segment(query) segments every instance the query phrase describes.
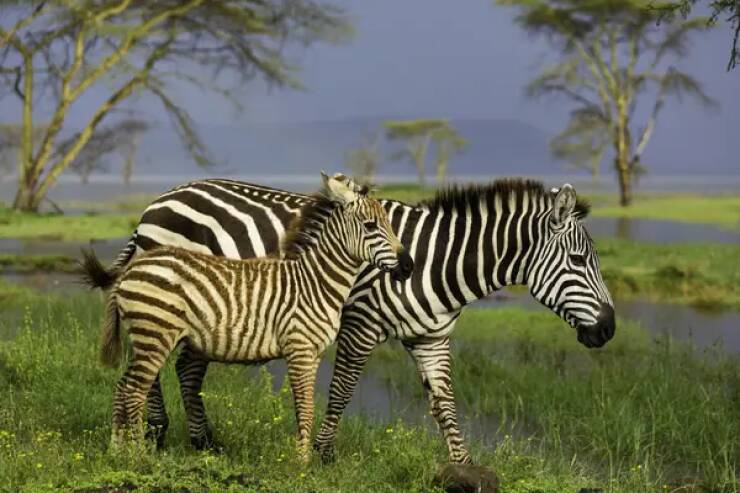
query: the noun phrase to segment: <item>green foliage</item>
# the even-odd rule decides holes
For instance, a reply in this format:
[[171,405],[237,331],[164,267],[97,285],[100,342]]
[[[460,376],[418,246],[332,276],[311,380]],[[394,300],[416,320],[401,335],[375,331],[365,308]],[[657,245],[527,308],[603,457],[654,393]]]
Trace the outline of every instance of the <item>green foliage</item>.
[[407,139],[419,136],[425,136],[436,130],[448,125],[448,120],[444,119],[416,119],[418,120],[387,121],[383,124],[386,130],[386,136],[390,139]]

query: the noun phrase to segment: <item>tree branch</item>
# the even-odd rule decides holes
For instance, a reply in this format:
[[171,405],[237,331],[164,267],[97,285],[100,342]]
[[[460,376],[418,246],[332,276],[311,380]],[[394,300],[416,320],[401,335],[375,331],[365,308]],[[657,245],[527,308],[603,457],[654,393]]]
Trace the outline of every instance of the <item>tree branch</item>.
[[80,151],[91,138],[96,128],[115,105],[132,94],[136,87],[140,86],[145,81],[145,74],[136,74],[138,75],[131,79],[106,100],[98,109],[85,127],[80,133],[78,137],[74,143],[61,159],[54,164],[44,178],[41,184],[35,194],[38,197],[44,197],[49,188],[55,183],[58,177],[72,162]]
[[46,2],[40,2],[30,15],[22,18],[13,26],[10,31],[6,31],[0,26],[0,48],[1,48],[15,38],[19,42],[16,37],[17,33],[32,23],[37,18],[41,15]]

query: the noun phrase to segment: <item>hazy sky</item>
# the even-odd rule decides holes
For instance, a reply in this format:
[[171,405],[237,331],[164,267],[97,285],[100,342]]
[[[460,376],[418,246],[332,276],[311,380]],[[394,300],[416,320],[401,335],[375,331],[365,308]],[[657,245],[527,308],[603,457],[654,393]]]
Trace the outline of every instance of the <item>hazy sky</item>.
[[[544,40],[531,38],[513,23],[513,10],[494,6],[492,0],[346,0],[336,2],[346,7],[356,28],[354,40],[342,46],[321,45],[299,52],[296,58],[303,67],[301,78],[307,88],[303,91],[281,90],[269,91],[255,82],[245,89],[242,99],[246,112],[239,116],[216,96],[193,91],[182,91],[178,97],[199,123],[236,125],[251,122],[332,120],[362,116],[426,116],[460,118],[510,118],[523,120],[553,134],[567,121],[568,107],[562,103],[527,100],[523,95],[523,86],[535,76],[553,54]],[[679,62],[680,67],[704,81],[707,92],[723,104],[721,111],[707,111],[689,100],[679,104],[671,102],[662,113],[656,132],[645,156],[644,162],[681,163],[682,170],[695,166],[699,172],[739,170],[737,142],[740,137],[740,68],[730,73],[725,71],[731,35],[726,25],[722,24],[718,29],[697,37],[688,58]],[[19,114],[16,103],[7,98],[0,103],[0,119],[15,120],[6,115]],[[143,99],[135,105],[156,119],[165,118],[158,106]],[[90,102],[84,102],[75,109],[73,120],[90,111]],[[646,112],[652,107],[652,99],[643,106]]]
[[[492,0],[468,0],[455,2],[448,0],[351,0],[340,3],[348,8],[357,33],[350,43],[339,47],[323,45],[312,48],[302,54],[303,78],[307,91],[268,91],[255,85],[246,90],[244,121],[332,120],[358,116],[430,116],[522,119],[554,134],[567,120],[568,106],[555,102],[526,100],[522,88],[543,66],[552,54],[545,40],[530,37],[513,23],[513,10],[494,6]],[[723,23],[719,28],[696,37],[689,56],[677,64],[704,82],[707,92],[722,103],[721,111],[708,111],[690,100],[680,104],[671,102],[664,110],[645,157],[645,162],[675,160],[702,167],[702,171],[740,169],[740,163],[733,162],[740,133],[740,68],[730,73],[725,71],[731,34]],[[233,111],[209,97],[189,101],[200,122],[233,123]],[[649,99],[644,107],[649,111],[653,102]]]

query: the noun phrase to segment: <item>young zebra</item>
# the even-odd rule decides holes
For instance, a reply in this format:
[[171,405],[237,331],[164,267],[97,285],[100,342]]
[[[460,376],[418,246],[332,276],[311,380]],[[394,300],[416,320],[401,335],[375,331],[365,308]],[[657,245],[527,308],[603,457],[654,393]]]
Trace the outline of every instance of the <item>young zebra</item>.
[[[132,356],[127,369],[117,385],[114,400],[112,443],[117,443],[127,436],[139,437],[143,427],[143,408],[148,393],[165,361],[179,343],[190,360],[251,363],[283,358],[287,360],[289,377],[294,396],[298,426],[298,450],[301,457],[307,459],[311,424],[313,420],[313,390],[320,356],[337,335],[342,307],[365,261],[401,280],[410,277],[413,263],[392,230],[385,211],[377,200],[367,197],[366,192],[352,195],[352,200],[332,189],[324,174],[324,194],[304,208],[300,219],[289,232],[284,249],[286,258],[260,258],[245,260],[231,260],[171,247],[157,248],[138,257],[117,275],[104,269],[92,252],[86,252],[83,264],[88,282],[94,287],[111,288],[103,336],[102,359],[109,365],[116,363],[121,353],[120,330],[127,330],[131,342]],[[198,405],[185,399],[186,410]]]

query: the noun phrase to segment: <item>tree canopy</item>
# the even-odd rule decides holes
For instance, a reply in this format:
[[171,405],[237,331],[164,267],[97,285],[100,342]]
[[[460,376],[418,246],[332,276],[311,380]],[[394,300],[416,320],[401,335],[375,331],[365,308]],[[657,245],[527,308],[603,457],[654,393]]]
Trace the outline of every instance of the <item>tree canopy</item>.
[[[185,108],[172,95],[172,84],[188,84],[217,93],[238,103],[233,96],[233,89],[258,76],[275,85],[298,85],[295,68],[285,56],[285,47],[292,44],[307,45],[318,41],[333,42],[341,40],[350,30],[341,10],[334,6],[309,0],[157,0],[59,0],[36,2],[0,1],[0,97],[18,97],[22,105],[22,130],[18,170],[19,184],[15,208],[34,210],[61,173],[69,166],[120,104],[133,95],[146,92],[158,100],[187,148],[198,163],[205,164],[211,161]],[[68,112],[92,87],[101,84],[111,88],[109,97],[92,112],[81,129],[68,129]],[[41,98],[52,106],[49,119],[43,123],[44,132],[40,138],[34,138],[36,104]],[[74,134],[74,138],[62,153],[58,152],[60,141]]]
[[[624,205],[631,203],[634,177],[644,170],[641,157],[654,132],[658,116],[669,96],[692,96],[702,104],[710,105],[714,102],[705,94],[699,81],[671,64],[687,54],[691,34],[707,28],[706,19],[675,20],[665,25],[657,26],[658,11],[648,8],[649,2],[640,0],[497,0],[502,4],[518,7],[517,22],[532,33],[547,36],[560,53],[559,61],[543,70],[527,87],[527,94],[532,97],[556,95],[573,103],[569,124],[551,143],[552,153],[577,165],[587,165],[593,170],[598,168],[607,143],[611,143],[614,154],[614,167],[620,184],[620,201]],[[638,106],[652,99],[652,106],[642,126],[635,126]]]
[[[731,37],[730,54],[727,66],[728,71],[734,69],[740,60],[740,50],[737,45],[740,41],[740,0],[708,0],[707,3],[711,11],[711,15],[708,19],[708,25],[715,25],[721,17],[729,24],[731,32]],[[682,18],[687,18],[693,8],[700,0],[678,0],[658,7],[654,7],[660,14],[662,19],[671,21],[677,13],[684,17]]]

